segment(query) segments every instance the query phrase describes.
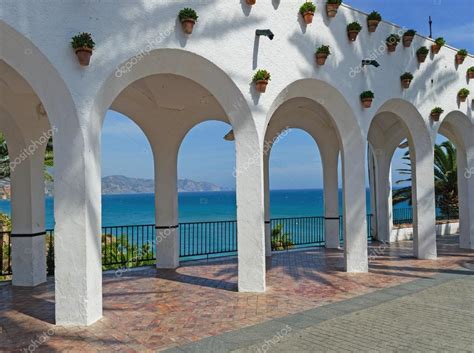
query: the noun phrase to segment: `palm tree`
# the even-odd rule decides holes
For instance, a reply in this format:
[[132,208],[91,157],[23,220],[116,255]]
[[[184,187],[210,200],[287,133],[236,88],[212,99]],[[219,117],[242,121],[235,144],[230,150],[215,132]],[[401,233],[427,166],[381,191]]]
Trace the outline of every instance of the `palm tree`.
[[[457,214],[459,208],[457,178],[457,170],[456,147],[449,141],[445,141],[439,145],[435,145],[434,161],[434,165],[436,204],[444,215],[451,214]],[[412,205],[412,199],[411,186],[406,186],[394,191],[393,196],[393,205],[406,202]],[[403,158],[406,167],[397,170],[402,175],[406,175],[409,177],[397,181],[396,184],[411,182],[411,163],[409,151],[407,151]]]

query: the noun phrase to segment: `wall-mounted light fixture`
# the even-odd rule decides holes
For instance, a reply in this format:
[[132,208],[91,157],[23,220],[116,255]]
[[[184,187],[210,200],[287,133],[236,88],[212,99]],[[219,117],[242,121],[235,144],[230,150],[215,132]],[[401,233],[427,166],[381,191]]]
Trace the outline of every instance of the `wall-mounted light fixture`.
[[271,40],[273,40],[274,36],[274,34],[270,29],[266,29],[262,30],[261,29],[257,29],[256,32],[256,36],[265,36],[269,38]]
[[375,60],[362,60],[362,66],[366,66],[370,65],[376,67],[376,68],[380,66],[380,64]]

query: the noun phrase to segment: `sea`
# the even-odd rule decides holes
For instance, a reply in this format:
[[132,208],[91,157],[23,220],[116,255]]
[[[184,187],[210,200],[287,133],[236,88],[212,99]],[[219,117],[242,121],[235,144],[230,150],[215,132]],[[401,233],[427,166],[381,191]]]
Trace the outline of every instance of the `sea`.
[[[178,194],[179,210],[179,223],[236,220],[236,196],[234,191],[224,191],[222,192],[183,192]],[[132,225],[155,224],[155,217],[154,194],[122,194],[118,195],[102,195],[102,226],[107,227],[126,225]],[[324,198],[322,189],[298,190],[271,190],[270,195],[270,212],[271,218],[284,218],[314,216],[324,216]],[[45,223],[47,229],[54,228],[54,199],[49,197],[45,199],[45,212],[46,216]],[[10,202],[6,200],[0,200],[0,212],[10,214]],[[370,214],[370,193],[368,189],[365,194],[360,197],[366,197],[367,203],[367,213]],[[340,214],[342,214],[342,190],[339,194]]]

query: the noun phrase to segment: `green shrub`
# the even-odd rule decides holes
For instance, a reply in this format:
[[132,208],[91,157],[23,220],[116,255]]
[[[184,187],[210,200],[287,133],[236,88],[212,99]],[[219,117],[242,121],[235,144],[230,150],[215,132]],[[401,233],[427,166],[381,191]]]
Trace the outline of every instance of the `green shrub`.
[[436,39],[435,40],[436,45],[440,46],[440,47],[444,46],[446,42],[443,37],[439,37]]
[[272,228],[271,239],[271,244],[272,250],[279,251],[288,249],[293,247],[294,245],[292,238],[290,233],[283,233],[283,225],[281,224],[277,224],[273,230]]
[[399,35],[395,34],[392,34],[386,38],[386,42],[389,44],[392,44],[399,43],[401,39]]
[[270,81],[271,80],[271,76],[269,72],[265,70],[258,70],[254,75],[252,81],[253,79],[253,83],[254,82],[262,80],[266,80]]
[[381,14],[376,11],[372,11],[368,16],[367,18],[368,20],[372,20],[381,21],[382,19],[382,18]]
[[467,72],[474,72],[474,66],[469,68],[468,68]]
[[347,30],[350,31],[355,31],[360,32],[362,29],[362,27],[358,22],[354,21],[356,22],[349,23],[347,26]]
[[1,213],[0,214],[0,231],[4,230],[7,231],[11,231],[12,227],[12,224],[11,219],[7,214]]
[[92,38],[92,34],[84,32],[72,37],[71,45],[73,49],[83,48],[83,47],[91,49],[95,49],[95,43]]
[[374,99],[375,96],[373,92],[371,91],[365,91],[361,93],[360,98],[363,99]]
[[416,32],[416,30],[411,29],[407,30],[404,34],[404,36],[411,36],[409,37],[415,36]]
[[302,15],[306,13],[306,12],[310,12],[314,13],[316,10],[316,6],[311,2],[305,2],[302,6],[301,4],[300,10],[299,10]]
[[465,88],[463,88],[458,92],[458,96],[463,97],[467,97],[470,93],[469,89]]
[[329,55],[331,54],[330,50],[330,46],[326,45],[321,45],[318,49],[317,47],[316,54],[325,54]]
[[419,54],[425,55],[429,53],[429,49],[427,47],[423,46],[419,48],[416,53]]
[[441,114],[445,111],[440,107],[436,107],[432,109],[431,113],[434,114]]
[[464,56],[465,58],[468,54],[468,53],[466,49],[460,49],[459,51],[458,49],[457,55]]
[[185,8],[180,11],[178,16],[180,21],[182,21],[186,19],[192,19],[197,22],[199,17],[194,9],[190,8]]
[[402,76],[401,74],[401,80],[407,80],[407,79],[411,80],[413,79],[413,75],[409,72],[405,72]]

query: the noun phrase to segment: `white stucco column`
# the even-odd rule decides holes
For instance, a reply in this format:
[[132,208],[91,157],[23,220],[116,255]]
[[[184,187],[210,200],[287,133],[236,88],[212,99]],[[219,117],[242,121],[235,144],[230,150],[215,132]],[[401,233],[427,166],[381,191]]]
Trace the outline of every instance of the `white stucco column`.
[[[12,191],[11,200],[13,229],[11,237],[12,249],[12,285],[17,286],[34,286],[46,282],[46,256],[45,237],[44,182],[44,175],[43,166],[45,146],[33,139],[30,144],[9,144],[9,152],[12,163],[11,174],[11,183]],[[21,153],[26,159],[18,159]]]
[[466,151],[462,151],[458,146],[457,152],[458,174],[458,186],[460,229],[460,247],[466,249],[474,249],[474,141],[471,146],[466,147]]
[[65,118],[58,121],[59,126],[54,138],[55,168],[55,233],[54,237],[55,251],[55,301],[56,325],[90,325],[102,317],[101,215],[101,178],[100,155],[100,118],[96,117],[81,128],[77,127],[75,123]]
[[321,145],[320,150],[322,162],[323,170],[324,197],[325,217],[325,244],[326,248],[340,248],[339,237],[339,199],[338,176],[338,167],[339,149],[331,145]]
[[384,149],[376,149],[374,155],[375,168],[374,179],[375,201],[372,207],[372,214],[374,214],[376,219],[377,235],[377,240],[385,242],[391,242],[391,230],[393,225],[392,216],[393,209],[392,200],[391,162],[392,152]]
[[[436,224],[435,201],[434,178],[434,148],[432,144],[424,143],[426,144],[418,143],[415,147],[415,151],[411,148],[410,153],[412,168],[412,191],[413,205],[414,239],[413,243],[414,249],[414,256],[420,259],[434,259],[437,257],[436,238]],[[413,146],[412,140],[409,146]]]
[[270,193],[269,170],[269,164],[270,150],[268,153],[264,153],[264,208],[265,216],[264,214],[265,224],[265,253],[268,258],[272,255],[271,240],[270,206]]
[[361,142],[352,142],[345,146],[345,150],[342,155],[344,210],[343,215],[344,233],[345,267],[347,272],[368,272],[368,257],[366,207],[365,168],[365,145]]
[[177,155],[178,149],[170,144],[162,144],[153,148],[155,164],[155,195],[156,229],[156,255],[157,253],[156,267],[164,269],[174,269],[179,267],[179,249],[180,243],[178,221],[178,203],[177,180]]

